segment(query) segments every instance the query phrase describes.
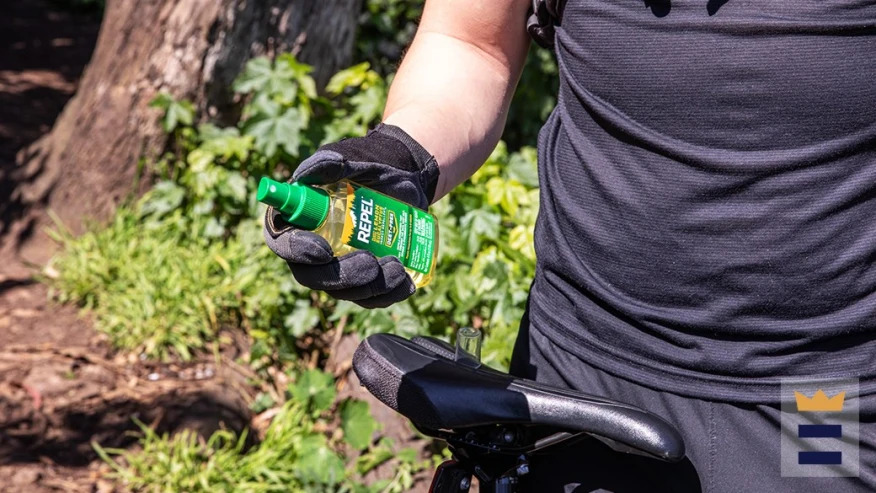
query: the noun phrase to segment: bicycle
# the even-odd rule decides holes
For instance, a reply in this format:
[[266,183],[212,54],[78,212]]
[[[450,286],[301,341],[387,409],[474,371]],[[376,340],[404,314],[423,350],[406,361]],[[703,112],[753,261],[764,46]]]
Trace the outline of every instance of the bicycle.
[[458,349],[443,341],[428,337],[415,337],[409,340],[391,334],[375,334],[363,340],[354,354],[353,367],[363,386],[379,400],[411,421],[414,427],[426,435],[447,442],[453,458],[438,466],[429,491],[436,493],[468,493],[473,477],[478,478],[481,493],[514,493],[519,491],[520,478],[529,473],[530,457],[534,454],[549,453],[590,436],[596,437],[616,450],[645,455],[669,462],[681,461],[685,456],[683,439],[677,429],[659,417],[644,410],[619,402],[511,376],[481,364],[476,357],[460,357]]

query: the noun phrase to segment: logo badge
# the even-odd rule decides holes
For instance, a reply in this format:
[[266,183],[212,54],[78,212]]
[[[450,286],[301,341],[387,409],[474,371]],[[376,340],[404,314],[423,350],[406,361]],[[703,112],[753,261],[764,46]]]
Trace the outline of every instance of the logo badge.
[[859,416],[858,381],[853,379],[835,380],[810,380],[786,379],[782,381],[781,446],[781,472],[783,477],[846,477],[859,475],[859,435],[860,429]]

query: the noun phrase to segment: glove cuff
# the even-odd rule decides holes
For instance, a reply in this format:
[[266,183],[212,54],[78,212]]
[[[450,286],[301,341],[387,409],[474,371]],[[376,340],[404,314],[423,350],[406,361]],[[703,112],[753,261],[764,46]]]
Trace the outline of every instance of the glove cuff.
[[[375,134],[379,134],[394,139],[402,144],[408,150],[413,165],[420,171],[421,185],[423,190],[426,194],[429,204],[433,201],[438,181],[439,171],[438,165],[436,159],[418,142],[401,128],[389,124],[381,123],[366,134],[366,138]],[[405,165],[398,163],[391,163],[399,168],[409,168],[411,164]]]

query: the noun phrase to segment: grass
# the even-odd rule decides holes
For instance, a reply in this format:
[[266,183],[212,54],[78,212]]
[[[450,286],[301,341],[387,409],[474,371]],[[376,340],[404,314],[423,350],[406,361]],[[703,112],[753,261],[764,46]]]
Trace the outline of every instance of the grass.
[[[161,435],[139,422],[142,433],[139,450],[105,449],[96,444],[92,444],[100,457],[111,466],[113,478],[132,491],[197,493],[214,491],[263,493],[272,492],[312,492],[399,493],[411,488],[415,474],[429,465],[428,461],[419,461],[415,450],[409,448],[395,452],[392,442],[385,438],[359,455],[356,461],[347,460],[335,451],[340,442],[321,433],[328,424],[306,405],[307,401],[289,401],[273,419],[261,442],[245,451],[246,435],[223,431],[215,432],[206,442],[188,429],[175,435]],[[381,464],[395,460],[395,476],[367,485],[361,483],[362,476]]]
[[145,425],[140,425],[143,435],[140,441],[141,450],[105,449],[95,444],[98,453],[114,470],[114,476],[133,491],[156,492],[173,491],[184,492],[240,491],[255,492],[290,491],[328,491],[344,478],[344,461],[330,449],[324,436],[313,432],[312,423],[300,406],[287,405],[273,421],[261,443],[244,454],[245,435],[236,435],[228,431],[217,431],[205,442],[188,429],[173,436],[159,435]]
[[290,298],[295,298],[296,290],[286,271],[286,266],[264,247],[256,220],[241,226],[237,235],[222,241],[207,239],[195,233],[197,225],[184,223],[189,220],[178,213],[156,220],[141,217],[133,208],[121,208],[109,225],[75,238],[64,232],[55,232],[55,239],[61,243],[64,253],[53,260],[51,285],[55,296],[62,302],[73,302],[92,312],[97,329],[107,334],[115,347],[139,353],[153,359],[165,359],[174,354],[187,360],[214,341],[223,325],[242,326],[264,331],[282,321],[281,314]]

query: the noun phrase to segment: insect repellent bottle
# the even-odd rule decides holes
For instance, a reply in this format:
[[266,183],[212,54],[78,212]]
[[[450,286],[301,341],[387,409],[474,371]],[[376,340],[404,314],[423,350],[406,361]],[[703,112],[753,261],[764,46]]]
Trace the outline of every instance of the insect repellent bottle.
[[307,185],[300,183],[283,183],[264,177],[259,183],[257,195],[258,200],[275,208],[287,222],[299,228],[310,230],[326,239],[337,256],[341,256],[356,250],[367,250],[379,257],[391,255],[399,259],[418,288],[427,285],[432,280],[437,259],[438,231],[436,218],[427,212],[401,201],[352,182],[344,180],[328,185]]

